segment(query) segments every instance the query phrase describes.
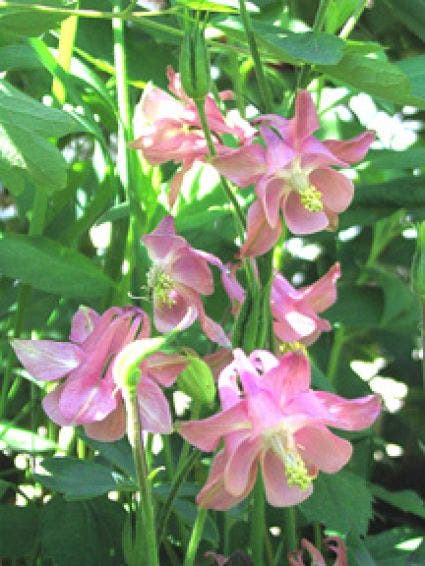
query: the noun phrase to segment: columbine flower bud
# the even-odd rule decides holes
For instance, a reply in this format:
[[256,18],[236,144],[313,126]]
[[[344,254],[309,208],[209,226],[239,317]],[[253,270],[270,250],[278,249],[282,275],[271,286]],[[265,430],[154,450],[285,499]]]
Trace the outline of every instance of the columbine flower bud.
[[411,279],[412,291],[420,297],[421,302],[425,303],[425,221],[424,221],[417,225],[418,236],[417,237],[416,251],[412,262]]
[[199,25],[190,26],[189,25],[184,36],[180,54],[180,71],[182,86],[187,95],[195,100],[203,100],[210,90],[210,67],[207,49],[205,43],[204,32]]

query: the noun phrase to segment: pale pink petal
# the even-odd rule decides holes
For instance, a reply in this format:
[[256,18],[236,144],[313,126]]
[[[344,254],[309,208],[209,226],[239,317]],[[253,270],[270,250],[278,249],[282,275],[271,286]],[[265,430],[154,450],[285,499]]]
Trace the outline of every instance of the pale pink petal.
[[322,201],[325,207],[337,213],[340,213],[346,210],[351,202],[354,194],[354,188],[352,182],[341,173],[329,168],[319,169],[312,172],[309,177],[311,184],[319,190],[322,196]]
[[310,94],[306,91],[302,90],[297,95],[295,103],[295,116],[289,121],[288,128],[288,134],[293,145],[298,149],[304,140],[313,134],[319,127],[316,109]]
[[342,160],[350,164],[361,161],[365,156],[371,144],[375,139],[375,133],[367,131],[349,140],[344,141],[334,140],[327,140],[323,142],[332,153]]
[[301,546],[306,550],[307,550],[314,565],[315,566],[326,566],[326,563],[323,557],[323,556],[315,546],[306,539],[304,537],[301,541]]
[[149,376],[163,386],[168,387],[174,383],[177,377],[185,368],[188,362],[186,357],[176,354],[169,354],[158,352],[151,355],[145,360],[146,369]]
[[251,426],[245,407],[242,402],[230,408],[208,418],[201,420],[195,420],[179,423],[177,428],[180,435],[190,443],[196,446],[203,451],[208,452],[215,450],[221,438],[235,431],[240,431],[249,430]]
[[298,487],[294,486],[289,487],[287,481],[282,461],[270,450],[267,450],[263,456],[262,461],[262,471],[267,501],[273,506],[282,507],[292,506],[302,502],[312,494],[312,484],[306,490],[302,491]]
[[175,222],[173,217],[169,215],[166,215],[154,230],[149,234],[143,236],[142,241],[148,249],[149,255],[153,262],[164,261],[168,259],[172,260],[179,249],[188,245],[185,239],[177,235],[175,231]]
[[92,439],[104,442],[115,442],[124,436],[126,429],[126,416],[123,403],[119,402],[115,410],[108,415],[104,420],[90,423],[84,425],[84,429],[87,436]]
[[177,255],[170,268],[170,272],[171,276],[175,281],[192,288],[197,292],[207,295],[213,294],[214,288],[214,284],[212,274],[205,260],[198,257],[190,248],[184,249],[182,248]]
[[69,426],[73,424],[72,419],[66,418],[62,413],[59,407],[59,403],[60,399],[63,389],[64,385],[62,384],[57,386],[43,398],[42,403],[43,408],[48,417],[54,422],[60,426]]
[[226,464],[224,475],[224,483],[226,491],[235,497],[240,497],[246,490],[253,473],[252,469],[257,467],[256,459],[261,449],[260,439],[244,439],[230,455]]
[[313,284],[300,290],[303,298],[316,313],[321,313],[335,303],[337,296],[336,282],[341,276],[340,264],[337,261],[329,270],[329,271]]
[[95,327],[100,320],[100,315],[94,310],[85,306],[80,306],[80,307],[73,317],[71,325],[70,339],[72,342],[82,344],[93,331]]
[[154,296],[154,324],[157,330],[162,333],[166,333],[172,330],[184,320],[185,323],[182,330],[189,327],[196,320],[198,313],[194,305],[193,305],[177,290],[171,292],[169,297],[172,303],[168,304],[160,301]]
[[203,359],[207,364],[211,370],[215,379],[218,380],[219,376],[222,371],[232,360],[232,353],[226,348],[221,348],[216,351],[210,354],[206,354]]
[[311,212],[305,209],[301,203],[300,197],[298,193],[292,191],[287,197],[284,202],[283,210],[286,222],[288,227],[292,233],[297,235],[310,234],[320,231],[327,227],[329,223],[327,216],[323,211],[317,212]]
[[278,239],[281,233],[281,226],[280,221],[273,229],[269,224],[259,201],[256,201],[249,207],[247,219],[247,234],[246,239],[240,251],[240,257],[249,257],[262,255],[271,249]]
[[267,174],[273,174],[286,166],[296,157],[296,153],[293,148],[286,143],[272,130],[263,126],[261,129],[261,133],[266,143],[266,154]]
[[380,414],[381,406],[380,397],[377,395],[370,395],[365,397],[353,399],[347,399],[331,393],[322,391],[315,392],[316,397],[321,404],[324,410],[323,417],[325,424],[345,430],[361,430],[370,427]]
[[168,196],[168,201],[170,208],[173,208],[178,196],[186,173],[188,169],[184,167],[175,173],[170,183],[169,191]]
[[[238,381],[238,368],[236,362],[231,362],[223,368],[218,378],[218,387],[221,405],[223,410],[227,409],[237,404],[241,399],[241,393]],[[231,357],[231,352],[228,350],[226,350]]]
[[251,474],[247,487],[246,492],[237,497],[233,496],[226,491],[224,485],[224,470],[228,457],[223,449],[215,457],[212,464],[209,476],[206,483],[195,499],[200,507],[221,510],[226,510],[234,506],[245,498],[252,488],[255,482],[256,476],[256,467],[252,467]]
[[66,342],[59,342],[47,340],[29,340],[13,339],[11,344],[19,360],[28,372],[35,378],[41,380],[55,380],[63,377],[79,366],[84,358],[84,353],[79,346]]
[[245,291],[238,281],[237,281],[235,272],[228,264],[224,266],[221,272],[221,281],[226,292],[230,300],[235,301],[241,304],[245,301]]
[[304,461],[308,464],[316,466],[321,470],[327,473],[336,473],[348,462],[352,454],[352,447],[350,442],[337,436],[332,433],[325,427],[307,427],[299,430],[295,433],[295,440],[301,456]]
[[255,368],[259,370],[263,373],[266,373],[275,368],[279,366],[279,359],[271,353],[265,350],[255,350],[250,354],[249,359],[253,364]]
[[223,176],[229,179],[240,187],[245,187],[255,182],[266,172],[265,155],[265,150],[258,144],[250,144],[234,150],[229,151],[227,155],[218,156],[212,159],[212,163]]
[[281,357],[277,366],[276,366],[263,375],[261,382],[261,386],[266,388],[275,395],[276,400],[283,407],[295,396],[301,393],[309,390],[311,379],[311,373],[310,364],[307,357],[300,352],[289,352]]
[[91,375],[89,374],[74,376],[66,381],[59,402],[59,408],[61,413],[75,424],[84,424],[105,419],[110,413],[116,409],[117,401],[113,394],[115,386],[112,380],[103,379],[99,381],[99,374],[96,372]]
[[337,158],[326,146],[322,141],[320,141],[313,137],[308,137],[303,143],[300,149],[301,164],[301,168],[311,171],[318,168],[327,167],[333,165],[343,167],[348,167],[347,163]]
[[294,301],[301,299],[302,293],[297,289],[292,286],[280,273],[276,272],[274,275],[272,286],[271,295],[272,304],[279,308],[279,303],[291,299]]
[[275,228],[280,222],[280,203],[285,191],[284,186],[284,182],[280,179],[272,177],[264,177],[256,184],[256,191],[258,198],[260,201],[267,221],[271,228]]
[[169,434],[172,432],[172,424],[170,410],[168,402],[160,387],[150,379],[143,376],[138,386],[138,400],[142,429],[148,432],[154,433]]
[[225,348],[231,348],[231,342],[221,326],[205,314],[203,310],[199,312],[199,318],[201,327],[206,336],[212,341],[216,343]]
[[184,108],[182,104],[163,90],[148,83],[144,90],[141,98],[135,109],[134,130],[137,138],[139,134],[140,128],[150,123],[151,124],[158,120],[171,117],[175,119],[183,115]]

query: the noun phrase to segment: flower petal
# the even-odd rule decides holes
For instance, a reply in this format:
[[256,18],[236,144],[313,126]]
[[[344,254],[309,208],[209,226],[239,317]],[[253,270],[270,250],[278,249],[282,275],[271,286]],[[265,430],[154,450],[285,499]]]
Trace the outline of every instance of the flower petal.
[[295,434],[295,440],[301,456],[306,463],[317,467],[327,473],[336,473],[348,462],[352,454],[352,447],[349,441],[341,438],[332,433],[325,427],[308,427],[298,430]]
[[327,140],[323,142],[332,153],[345,162],[350,164],[359,162],[364,158],[371,144],[375,139],[375,132],[367,131],[349,140],[344,141],[336,140]]
[[27,340],[15,339],[10,342],[19,360],[28,372],[35,378],[41,380],[55,380],[65,376],[81,364],[85,356],[80,347],[68,342],[59,342],[47,340]]
[[104,420],[85,424],[84,429],[87,436],[92,439],[104,442],[115,442],[124,436],[126,429],[126,416],[123,403],[122,402],[117,404],[117,408],[108,415]]
[[311,543],[306,539],[303,538],[301,541],[301,546],[306,550],[307,550],[310,556],[313,565],[316,566],[326,566],[326,563],[323,557],[323,556],[317,548]]
[[284,185],[282,179],[271,177],[264,177],[256,184],[256,193],[262,205],[267,221],[271,228],[274,228],[279,223],[280,203],[284,194]]
[[347,399],[331,393],[323,391],[316,391],[315,395],[318,401],[321,403],[323,410],[322,416],[324,424],[345,430],[361,430],[367,428],[372,425],[379,415],[381,408],[380,398],[377,394],[354,399]]
[[317,232],[326,228],[330,224],[324,211],[316,212],[311,212],[305,209],[301,203],[300,197],[298,193],[291,191],[288,195],[284,202],[283,209],[286,222],[292,233],[297,235],[310,234]]
[[324,206],[334,212],[340,213],[346,210],[351,202],[354,194],[354,188],[352,182],[341,173],[329,168],[317,169],[310,174],[310,181],[321,193]]
[[182,249],[176,254],[176,258],[171,265],[170,270],[171,277],[177,282],[193,289],[197,292],[207,295],[213,294],[214,288],[214,284],[212,274],[210,269],[205,261],[199,257],[189,249]]
[[228,152],[228,153],[213,158],[212,163],[223,176],[229,179],[240,187],[245,187],[255,182],[266,172],[265,157],[265,150],[258,144],[250,144]]
[[143,376],[138,386],[138,401],[142,427],[143,430],[154,433],[169,434],[172,432],[172,424],[170,410],[168,402],[160,387],[149,378]]
[[71,327],[70,340],[75,343],[82,344],[92,332],[99,321],[101,317],[95,310],[85,306],[80,306],[80,307],[73,317]]
[[259,439],[244,439],[230,455],[227,461],[224,473],[224,483],[226,491],[235,497],[240,497],[246,490],[253,473],[252,468],[257,468],[256,459],[261,449],[261,447]]
[[171,386],[175,381],[177,377],[185,368],[188,362],[186,357],[176,354],[169,354],[158,352],[157,353],[150,355],[145,362],[148,375],[162,386],[167,387]]
[[311,484],[305,491],[301,491],[298,487],[294,486],[289,487],[287,481],[282,461],[269,449],[263,456],[261,465],[267,501],[273,506],[282,507],[293,506],[303,501],[311,495],[313,489]]
[[261,205],[259,201],[256,201],[249,207],[247,219],[247,234],[246,239],[240,251],[240,257],[249,257],[262,255],[272,248],[278,239],[281,233],[281,225],[280,220],[274,228],[270,227]]
[[335,303],[337,296],[336,282],[341,276],[340,264],[337,261],[329,270],[329,271],[313,284],[307,287],[300,289],[301,296],[316,313],[321,313]]
[[295,148],[299,149],[303,141],[314,133],[319,128],[319,124],[316,109],[310,94],[306,91],[302,90],[297,95],[295,103],[295,116],[289,121],[287,134]]
[[176,253],[180,248],[188,246],[185,239],[176,235],[174,221],[174,217],[167,215],[151,233],[142,237],[142,241],[148,249],[149,256],[153,262],[165,262],[174,259]]
[[72,420],[64,416],[61,411],[59,407],[59,403],[61,395],[63,390],[64,384],[58,385],[50,392],[43,398],[42,403],[43,408],[48,417],[54,422],[60,426],[69,426],[73,424]]

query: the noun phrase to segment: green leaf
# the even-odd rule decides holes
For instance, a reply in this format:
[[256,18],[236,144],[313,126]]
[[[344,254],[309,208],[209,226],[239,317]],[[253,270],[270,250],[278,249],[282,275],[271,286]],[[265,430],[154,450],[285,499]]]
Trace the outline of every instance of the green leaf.
[[221,2],[210,0],[177,0],[179,4],[185,5],[184,7],[200,11],[218,12],[227,13],[237,13],[238,9],[238,4],[237,0],[222,0]]
[[372,517],[372,497],[363,478],[347,471],[343,471],[336,474],[330,475],[321,472],[314,482],[314,491],[312,496],[299,505],[299,509],[309,522],[318,522],[324,524],[326,528],[337,531],[342,534],[355,533],[362,536],[367,532],[369,521]]
[[[3,8],[0,11],[0,27],[2,33],[18,36],[38,36],[50,29],[56,28],[62,20],[66,18],[67,14],[49,13],[32,10],[29,6],[40,4],[37,0],[19,0],[23,7]],[[62,8],[72,8],[75,2],[64,0],[63,2],[55,0],[43,0],[43,5]]]
[[421,518],[425,519],[425,507],[424,502],[420,496],[415,492],[411,490],[405,490],[394,492],[388,490],[377,484],[372,484],[371,489],[372,495],[407,513],[411,513]]
[[318,70],[332,78],[352,86],[356,89],[392,102],[400,104],[407,104],[411,103],[411,86],[408,77],[395,65],[383,59],[373,58],[361,54],[348,51],[336,65],[318,65]]
[[95,224],[99,225],[106,222],[113,222],[124,218],[128,218],[130,214],[130,207],[129,203],[123,203],[115,205],[106,211],[97,219]]
[[83,298],[100,297],[110,290],[114,285],[113,281],[97,268],[91,260],[76,251],[65,247],[53,241],[41,236],[30,236],[8,233],[0,236],[0,262],[2,274],[8,277],[21,280],[37,289],[50,293],[71,297]]
[[120,504],[102,498],[91,501],[79,501],[69,502],[56,495],[42,510],[41,523],[41,541],[43,557],[50,559],[55,566],[68,566],[72,565],[87,566],[119,566],[124,564],[121,545],[121,536],[125,514]]
[[0,558],[16,559],[30,556],[35,551],[38,540],[40,509],[32,505],[24,507],[15,507],[11,505],[0,505],[0,523],[1,527],[0,546]]
[[352,14],[358,4],[358,0],[345,0],[343,3],[339,0],[330,0],[326,12],[325,26],[325,30],[329,33],[334,33],[340,29],[347,20]]
[[366,160],[370,163],[370,167],[374,169],[412,169],[424,167],[425,162],[425,147],[421,147],[417,146],[403,151],[379,150],[373,150],[368,152]]
[[177,387],[192,398],[196,402],[200,404],[210,404],[214,401],[216,393],[215,381],[211,370],[207,364],[201,359],[191,355],[188,355],[189,363],[179,376],[177,382]]
[[[175,513],[179,520],[189,527],[193,527],[195,521],[197,516],[198,508],[194,503],[182,498],[177,498],[173,505],[173,512]],[[202,534],[202,539],[208,541],[215,548],[219,542],[219,533],[216,524],[208,514],[207,516]]]
[[14,426],[11,422],[2,421],[0,424],[0,441],[5,443],[9,448],[15,451],[36,453],[49,451],[53,451],[57,449],[57,445],[50,440],[25,429]]
[[[259,46],[270,56],[278,60],[294,64],[306,63],[310,64],[335,65],[340,61],[343,55],[345,44],[343,40],[330,34],[314,32],[295,33],[263,22],[253,21],[253,28]],[[227,33],[226,34],[239,40],[245,40],[245,34],[242,24],[234,18],[228,18],[213,24]]]
[[415,98],[411,101],[412,105],[416,105],[423,108],[423,99],[425,99],[425,55],[420,55],[415,57],[409,57],[397,62],[397,65],[408,78],[411,85],[411,93]]
[[110,463],[129,477],[135,477],[134,465],[131,447],[126,437],[114,443],[96,441],[86,436],[82,429],[78,429],[78,434],[84,441],[89,446],[95,450]]
[[384,2],[388,7],[392,16],[398,19],[412,32],[423,41],[425,41],[425,0],[410,0],[402,2],[398,0],[384,0]]
[[123,477],[109,468],[94,462],[86,460],[81,460],[67,457],[43,459],[42,466],[50,475],[34,474],[35,479],[44,486],[52,490],[57,491],[63,494],[67,500],[82,499],[97,497],[110,491],[123,489],[126,490],[135,488],[134,484],[123,479]]
[[50,193],[64,188],[67,178],[66,173],[67,165],[60,152],[45,138],[53,136],[59,137],[72,132],[81,131],[82,127],[70,116],[62,111],[46,107],[13,87],[4,80],[0,80],[0,179],[12,193],[19,194],[23,189],[27,180]]
[[326,311],[326,318],[333,323],[341,323],[347,327],[366,330],[374,327],[378,327],[382,318],[383,306],[383,301],[382,294],[378,289],[367,287],[361,287],[354,285],[341,285],[338,290],[338,301]]
[[24,43],[9,45],[0,47],[0,71],[7,71],[13,69],[36,69],[41,68],[41,64],[30,46]]

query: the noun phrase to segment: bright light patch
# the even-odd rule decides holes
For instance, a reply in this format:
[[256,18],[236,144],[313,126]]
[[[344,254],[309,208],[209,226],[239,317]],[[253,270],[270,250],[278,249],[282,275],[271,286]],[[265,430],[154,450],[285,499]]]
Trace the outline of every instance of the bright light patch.
[[364,381],[369,381],[373,377],[377,375],[379,371],[385,367],[387,363],[384,357],[378,357],[373,360],[373,362],[369,362],[361,360],[352,360],[350,364],[351,369]]
[[356,225],[343,230],[341,230],[338,234],[338,239],[343,242],[349,241],[352,240],[358,236],[361,230],[360,226]]
[[191,398],[187,395],[180,391],[175,391],[173,394],[173,398],[174,408],[177,416],[181,417],[190,406]]
[[400,457],[403,455],[404,451],[402,447],[402,446],[393,443],[389,443],[385,445],[385,450],[388,456],[394,458]]
[[109,246],[111,241],[112,227],[112,222],[105,222],[98,225],[91,226],[89,233],[91,241],[94,247],[98,250],[105,250]]
[[294,257],[296,257],[310,261],[315,261],[319,256],[322,250],[317,244],[308,244],[304,245],[304,239],[297,237],[295,238],[291,238],[285,243],[285,247],[290,254]]
[[375,376],[370,379],[369,384],[372,390],[373,391],[381,395],[384,404],[389,413],[393,413],[398,412],[402,407],[404,403],[404,399],[407,395],[408,391],[407,385],[392,378],[388,377]]

